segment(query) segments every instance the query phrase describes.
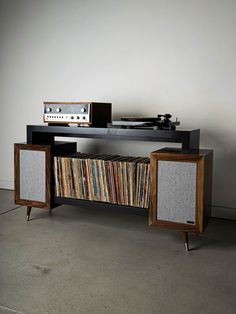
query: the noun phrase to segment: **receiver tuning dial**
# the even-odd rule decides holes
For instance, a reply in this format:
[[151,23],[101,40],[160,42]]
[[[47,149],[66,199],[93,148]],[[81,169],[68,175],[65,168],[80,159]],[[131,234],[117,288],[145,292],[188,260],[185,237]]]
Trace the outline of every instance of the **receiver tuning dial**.
[[61,108],[57,107],[59,108],[56,108],[56,112],[59,112],[57,113],[61,112]]
[[86,108],[81,108],[81,112],[84,113],[86,112]]

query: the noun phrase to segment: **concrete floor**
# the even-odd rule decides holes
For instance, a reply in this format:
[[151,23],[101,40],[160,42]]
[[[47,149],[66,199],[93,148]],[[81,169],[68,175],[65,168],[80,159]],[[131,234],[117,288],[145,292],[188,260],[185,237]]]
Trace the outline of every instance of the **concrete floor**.
[[[207,313],[222,314],[236,313],[236,221],[212,219],[203,236],[190,235],[190,252],[185,252],[181,236],[177,233],[148,227],[146,216],[101,207],[88,209],[72,206],[60,206],[53,211],[53,216],[49,215],[47,211],[33,208],[30,223],[25,220],[25,206],[0,215],[0,313],[34,313],[38,314],[52,313],[59,314],[82,313],[147,314],[151,313],[166,314],[203,314]],[[0,192],[1,213],[12,204],[13,192],[4,190]]]

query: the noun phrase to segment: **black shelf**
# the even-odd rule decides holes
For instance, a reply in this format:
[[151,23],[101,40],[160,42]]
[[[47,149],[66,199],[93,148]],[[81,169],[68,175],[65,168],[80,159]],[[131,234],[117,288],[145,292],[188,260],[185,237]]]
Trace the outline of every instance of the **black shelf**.
[[96,205],[96,208],[111,208],[116,210],[120,210],[122,209],[129,212],[132,211],[138,211],[144,213],[146,216],[148,213],[148,209],[146,208],[138,207],[123,205],[97,201],[80,199],[73,198],[63,197],[54,196],[54,202],[56,205],[60,205],[65,204],[69,205],[86,206],[86,208],[90,208],[88,207],[94,208]]
[[182,143],[182,152],[198,152],[199,148],[200,133],[200,129],[188,130],[166,130],[134,129],[112,128],[79,127],[57,126],[35,125],[27,125],[27,144],[49,144],[54,145],[56,136],[61,137],[91,138],[95,139],[118,140],[143,141],[159,142],[163,142]]

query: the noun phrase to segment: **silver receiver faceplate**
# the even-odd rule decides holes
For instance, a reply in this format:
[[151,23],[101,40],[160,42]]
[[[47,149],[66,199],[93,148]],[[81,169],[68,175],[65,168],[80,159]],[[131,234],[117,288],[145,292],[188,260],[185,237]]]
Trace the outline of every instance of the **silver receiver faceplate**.
[[44,103],[44,122],[49,123],[68,123],[85,124],[89,124],[92,122],[90,113],[91,109],[90,103],[78,103],[74,104],[70,103],[71,104],[65,103]]

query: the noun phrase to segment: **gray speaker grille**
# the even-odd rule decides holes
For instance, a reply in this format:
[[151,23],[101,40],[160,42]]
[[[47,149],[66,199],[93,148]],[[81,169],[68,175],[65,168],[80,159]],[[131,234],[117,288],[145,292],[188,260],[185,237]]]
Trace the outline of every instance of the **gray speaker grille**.
[[46,178],[45,173],[45,160],[46,156],[44,151],[20,150],[20,198],[22,199],[42,202],[46,202],[45,191]]
[[195,223],[196,194],[196,175],[197,167],[196,163],[190,162],[162,161],[158,161],[158,171],[157,194],[157,219],[176,222],[181,223],[188,223],[189,221]]

